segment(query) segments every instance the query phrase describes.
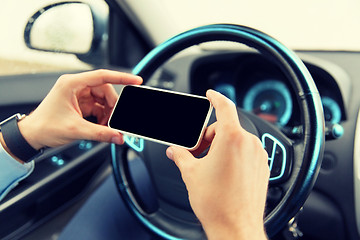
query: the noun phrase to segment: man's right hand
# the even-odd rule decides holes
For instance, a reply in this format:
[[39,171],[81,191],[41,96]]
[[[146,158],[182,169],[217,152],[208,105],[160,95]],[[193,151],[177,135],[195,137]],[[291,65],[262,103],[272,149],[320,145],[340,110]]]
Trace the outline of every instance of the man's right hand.
[[188,150],[178,147],[172,146],[167,149],[167,156],[174,161],[180,170],[188,191],[190,203],[196,215],[202,224],[205,231],[210,239],[266,239],[263,219],[269,176],[269,171],[267,154],[258,138],[241,127],[235,105],[227,98],[215,91],[209,90],[206,95],[215,108],[217,121],[206,129],[202,142],[197,153],[211,146],[206,156],[200,159],[194,157]]

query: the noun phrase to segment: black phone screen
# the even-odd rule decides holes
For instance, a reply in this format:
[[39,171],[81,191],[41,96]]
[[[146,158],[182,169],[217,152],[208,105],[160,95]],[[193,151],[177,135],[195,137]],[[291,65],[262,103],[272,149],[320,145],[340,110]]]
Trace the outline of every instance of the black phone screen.
[[211,111],[211,104],[207,98],[144,87],[134,86],[124,86],[109,122],[109,126],[118,130],[143,137],[159,140],[166,143],[179,145],[187,148],[191,148],[195,147],[197,143]]

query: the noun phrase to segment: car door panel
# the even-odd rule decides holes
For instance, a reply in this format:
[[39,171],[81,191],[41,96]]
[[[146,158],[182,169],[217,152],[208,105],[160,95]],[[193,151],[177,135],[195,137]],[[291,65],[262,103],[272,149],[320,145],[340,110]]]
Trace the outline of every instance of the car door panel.
[[[104,178],[104,173],[109,171],[109,145],[105,143],[100,143],[86,140],[74,142],[61,147],[48,149],[35,161],[35,167],[34,172],[11,191],[0,203],[0,222],[5,224],[0,224],[0,239],[18,239],[23,237],[27,234],[81,199],[91,188],[92,184],[99,181]],[[15,113],[30,113],[42,100],[62,73],[50,73],[46,74],[37,74],[0,77],[0,119],[2,120],[10,116]]]

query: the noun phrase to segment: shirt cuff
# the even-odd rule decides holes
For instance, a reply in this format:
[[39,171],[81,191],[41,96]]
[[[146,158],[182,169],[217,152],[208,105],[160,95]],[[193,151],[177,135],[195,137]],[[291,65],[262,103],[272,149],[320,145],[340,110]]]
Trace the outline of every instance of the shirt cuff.
[[34,169],[34,160],[30,162],[23,164],[17,161],[5,150],[0,143],[0,201],[16,186],[17,186],[19,182],[31,174]]

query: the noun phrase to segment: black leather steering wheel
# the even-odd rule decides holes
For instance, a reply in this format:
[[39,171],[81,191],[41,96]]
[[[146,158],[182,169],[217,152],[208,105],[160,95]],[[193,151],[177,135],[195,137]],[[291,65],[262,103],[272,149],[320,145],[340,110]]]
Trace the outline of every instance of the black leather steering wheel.
[[[253,115],[239,110],[239,117],[242,124],[249,131],[259,136],[269,154],[269,165],[271,169],[270,185],[282,189],[282,194],[275,206],[267,211],[265,218],[265,227],[269,238],[284,228],[287,223],[300,209],[311,191],[316,179],[320,168],[324,144],[324,120],[322,106],[319,94],[311,76],[302,62],[293,52],[271,37],[254,29],[237,25],[219,24],[201,27],[185,32],[170,39],[154,49],[133,69],[133,73],[142,76],[146,82],[159,67],[175,54],[191,46],[210,41],[231,41],[244,44],[257,50],[279,66],[290,82],[301,111],[302,133],[298,139],[291,139],[286,136],[275,126]],[[146,141],[144,150],[138,155],[143,159],[151,177],[157,194],[158,205],[157,209],[149,211],[144,205],[135,190],[135,185],[130,176],[127,158],[128,146],[111,146],[113,171],[119,192],[125,203],[137,219],[148,229],[157,236],[167,239],[202,239],[207,237],[193,213],[188,201],[186,190],[176,167],[170,160],[166,159],[165,152],[166,146]]]

